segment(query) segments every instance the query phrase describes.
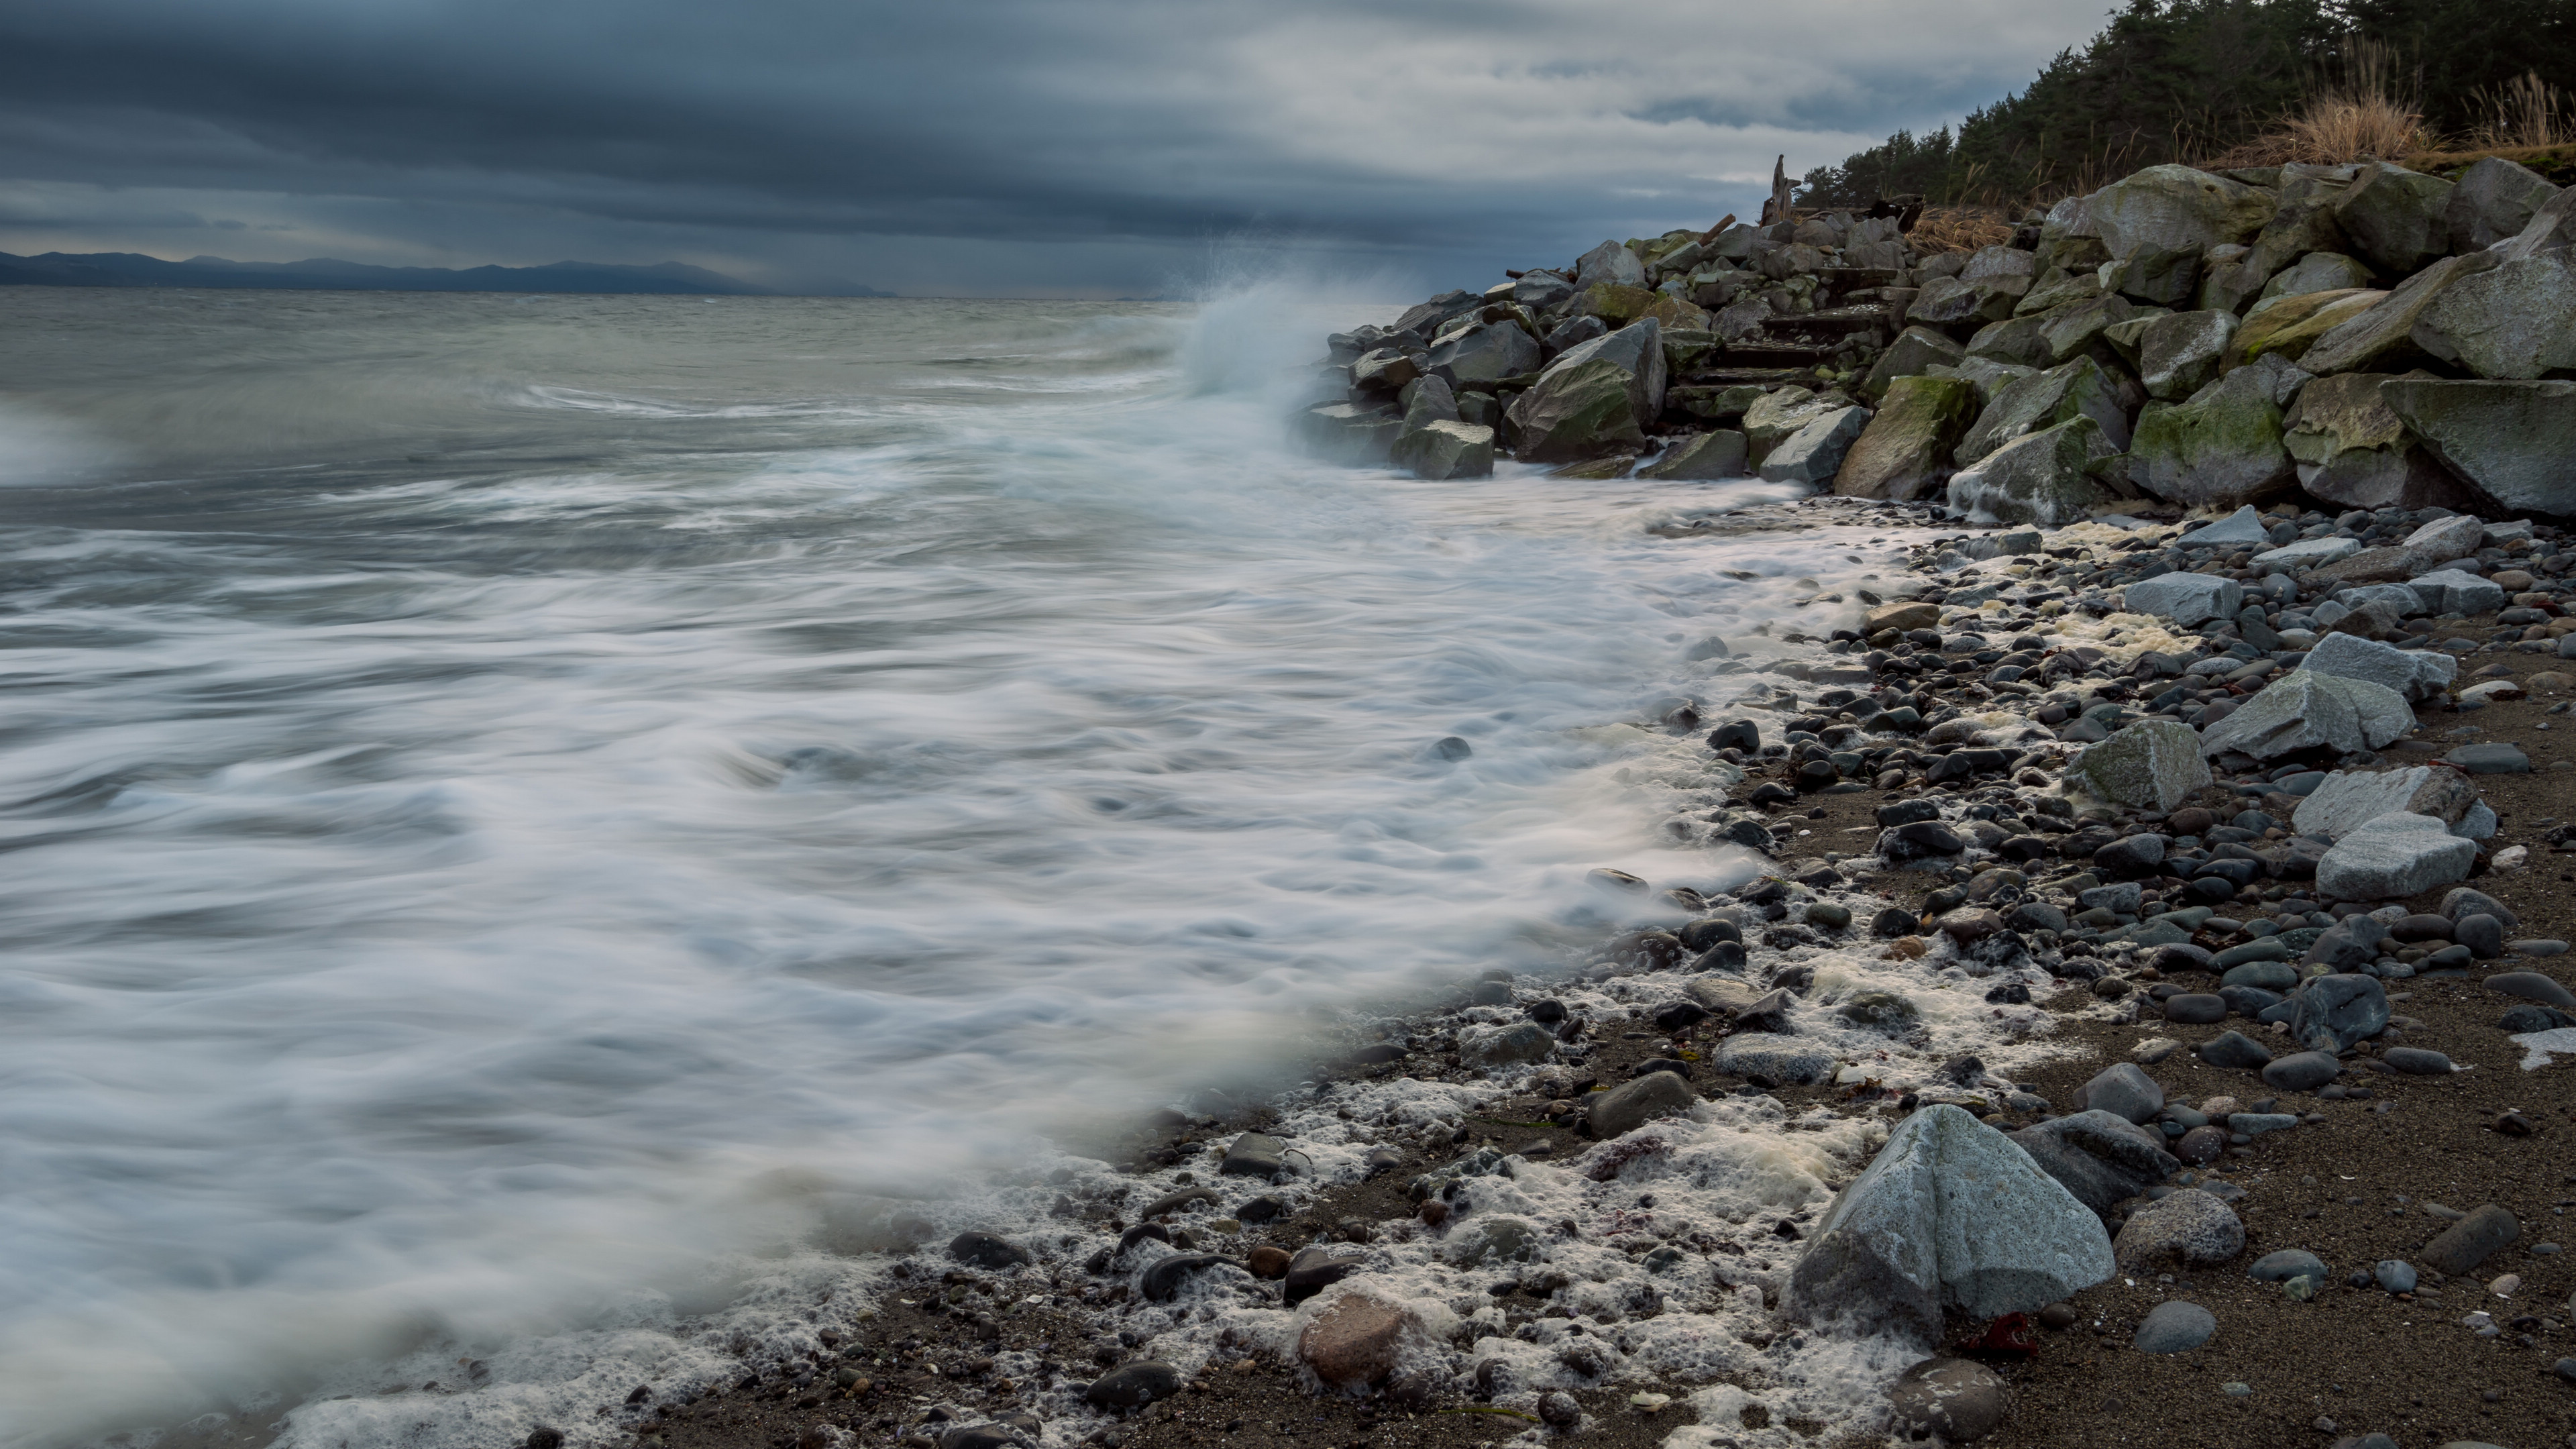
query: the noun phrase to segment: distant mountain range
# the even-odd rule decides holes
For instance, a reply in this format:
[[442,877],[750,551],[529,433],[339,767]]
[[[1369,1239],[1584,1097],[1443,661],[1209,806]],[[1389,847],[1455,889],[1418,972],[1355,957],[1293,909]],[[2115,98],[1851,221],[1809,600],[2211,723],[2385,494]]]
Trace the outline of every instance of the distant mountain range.
[[834,283],[787,292],[755,285],[717,272],[677,262],[638,266],[568,261],[533,267],[484,266],[462,269],[375,266],[330,259],[277,263],[242,262],[202,255],[178,262],[132,253],[67,254],[55,252],[29,257],[0,253],[0,285],[536,293],[707,295],[813,295],[886,298],[895,294],[849,283]]

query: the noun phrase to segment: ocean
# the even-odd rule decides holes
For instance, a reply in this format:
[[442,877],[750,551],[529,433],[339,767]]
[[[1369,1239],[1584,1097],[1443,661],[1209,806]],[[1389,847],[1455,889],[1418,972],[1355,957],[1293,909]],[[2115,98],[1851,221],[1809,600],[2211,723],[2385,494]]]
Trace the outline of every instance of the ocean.
[[1745,680],[1694,656],[1894,557],[1848,529],[1674,540],[1653,525],[1794,495],[1783,485],[1554,480],[1510,464],[1494,479],[1432,484],[1294,457],[1283,426],[1331,329],[1392,314],[1258,287],[1192,304],[203,292],[0,288],[0,685],[0,1445],[47,1446],[222,1414],[292,1446],[480,1445],[587,1406],[630,1356],[681,1353],[690,1321],[757,1322],[767,1290],[856,1281],[826,1232],[839,1206],[899,1198],[943,1223],[1162,1104],[1253,1097],[1293,1081],[1349,1020],[1491,970],[1562,974],[1618,920],[1589,871],[1716,885],[1745,858],[1676,841],[1673,740],[1645,728],[1672,695],[1718,705]]

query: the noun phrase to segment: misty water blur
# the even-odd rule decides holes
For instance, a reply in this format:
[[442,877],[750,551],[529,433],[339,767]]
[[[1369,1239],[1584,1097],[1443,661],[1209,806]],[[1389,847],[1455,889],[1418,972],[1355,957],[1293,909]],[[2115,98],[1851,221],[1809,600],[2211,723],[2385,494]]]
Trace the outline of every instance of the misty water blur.
[[1259,1087],[1310,1047],[1315,1011],[1500,966],[1544,970],[1596,929],[1586,869],[1705,876],[1575,728],[1622,718],[1685,677],[1687,644],[1777,608],[1795,576],[1849,568],[1825,531],[1738,549],[1648,537],[1652,519],[1780,489],[1537,478],[1435,485],[1313,465],[1283,452],[1281,421],[1323,330],[1368,316],[1258,289],[1210,305],[124,292],[0,289],[0,540],[7,709],[0,732],[0,1426],[13,1446],[242,1392],[289,1368],[398,1347],[427,1327],[488,1338],[573,1321],[603,1293],[806,1224],[815,1191],[921,1191],[1202,1086]]

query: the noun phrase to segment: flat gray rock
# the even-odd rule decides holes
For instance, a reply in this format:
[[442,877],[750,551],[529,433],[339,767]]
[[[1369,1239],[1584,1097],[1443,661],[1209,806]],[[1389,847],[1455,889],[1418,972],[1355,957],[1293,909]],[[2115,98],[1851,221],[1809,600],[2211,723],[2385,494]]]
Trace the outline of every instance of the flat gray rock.
[[2403,696],[2383,685],[2300,669],[2275,681],[2202,734],[2201,753],[2214,756],[2231,748],[2263,760],[2320,747],[2346,754],[2383,747],[2415,727],[2415,716]]
[[2485,978],[2484,984],[2489,990],[2570,1010],[2576,1010],[2576,994],[2553,978],[2535,971],[2519,971],[2496,974]]
[[2446,1054],[2419,1048],[2400,1047],[2390,1049],[2381,1054],[2381,1060],[2399,1074],[2429,1076],[2448,1075],[2456,1069]]
[[1944,1307],[1955,1307],[1979,1319],[2034,1309],[2109,1278],[2115,1265],[2099,1219],[2017,1145],[1959,1108],[1943,1104],[1921,1109],[1901,1123],[1871,1165],[1839,1194],[1792,1272],[1782,1311],[1800,1321],[1854,1320],[1868,1330],[1893,1329],[1937,1341]]
[[2384,772],[2337,771],[2328,775],[2294,810],[2291,823],[2298,832],[2338,840],[2382,815],[2404,812],[2430,816],[2456,827],[2478,801],[2477,789],[2458,771],[2425,765]]
[[2502,608],[2506,597],[2502,587],[2483,577],[2462,570],[2444,569],[2409,580],[2409,586],[2416,591],[2427,613],[2479,613]]
[[2401,899],[2466,878],[2477,857],[2477,843],[2456,836],[2440,818],[2400,812],[2377,817],[2348,834],[2321,857],[2316,868],[2316,889],[2329,898],[2343,900]]
[[2187,531],[2175,541],[2182,548],[2240,547],[2270,544],[2269,525],[2255,508],[2246,504],[2225,518]]
[[2455,680],[2458,666],[2456,658],[2435,650],[2406,650],[2348,633],[2330,634],[2309,651],[2300,667],[2311,672],[2368,681],[2395,691],[2411,701],[2420,701],[2442,693]]
[[2305,1051],[2274,1059],[2262,1069],[2261,1076],[2266,1085],[2285,1091],[2309,1092],[2323,1086],[2340,1074],[2340,1065],[2333,1055],[2319,1051]]
[[2215,1334],[2218,1322],[2209,1310],[2196,1304],[2174,1300],[2157,1305],[2142,1320],[2133,1338],[2133,1345],[2143,1352],[2153,1354],[2172,1354],[2196,1349],[2209,1341]]
[[2123,602],[2128,611],[2168,617],[2187,629],[2215,618],[2233,618],[2243,607],[2243,588],[2235,581],[2197,573],[2175,572],[2139,581],[2126,587]]

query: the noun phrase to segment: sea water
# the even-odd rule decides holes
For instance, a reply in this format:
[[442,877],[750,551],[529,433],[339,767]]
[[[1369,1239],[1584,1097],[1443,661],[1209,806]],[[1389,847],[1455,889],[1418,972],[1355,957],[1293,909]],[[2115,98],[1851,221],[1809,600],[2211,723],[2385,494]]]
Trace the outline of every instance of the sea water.
[[[1844,529],[1674,540],[1651,526],[1795,494],[1782,485],[1560,480],[1508,464],[1496,479],[1430,483],[1293,456],[1282,420],[1313,388],[1322,332],[1385,314],[1256,291],[1199,305],[0,290],[0,687],[0,1445],[39,1445],[248,1406],[290,1444],[490,1442],[617,1388],[685,1314],[734,1313],[854,1270],[812,1247],[831,1202],[888,1193],[935,1205],[1194,1092],[1261,1093],[1324,1049],[1335,1014],[1490,970],[1561,973],[1605,926],[1590,870],[1709,882],[1731,862],[1676,842],[1633,764],[1661,696],[1728,697],[1698,641],[1748,632],[1892,559],[1890,544]],[[764,1289],[738,1265],[785,1256],[807,1277]]]

